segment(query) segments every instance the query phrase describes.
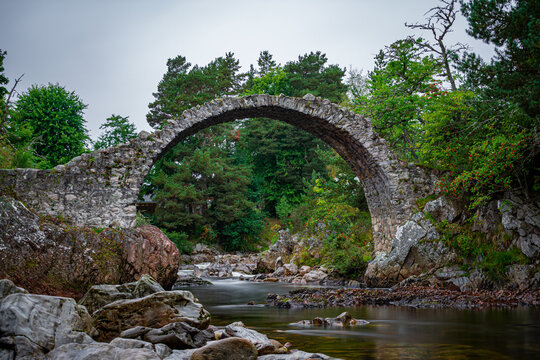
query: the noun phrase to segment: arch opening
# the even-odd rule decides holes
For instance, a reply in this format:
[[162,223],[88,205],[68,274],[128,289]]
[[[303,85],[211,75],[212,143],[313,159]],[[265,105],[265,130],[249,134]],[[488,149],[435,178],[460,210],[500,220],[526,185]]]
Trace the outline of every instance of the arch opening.
[[[390,169],[397,169],[398,160],[389,150],[383,140],[376,136],[368,120],[358,115],[338,107],[324,100],[312,98],[299,99],[264,95],[256,95],[243,98],[231,98],[219,99],[199,107],[185,111],[181,118],[168,124],[162,131],[155,134],[165,139],[155,150],[152,157],[145,167],[147,173],[159,159],[183,139],[211,126],[242,119],[263,117],[284,122],[310,133],[323,141],[336,151],[350,166],[362,183],[372,220],[376,251],[388,249],[397,224],[405,217],[400,214],[399,203],[395,198],[396,180],[401,174],[388,173]],[[138,186],[142,186],[143,176]]]

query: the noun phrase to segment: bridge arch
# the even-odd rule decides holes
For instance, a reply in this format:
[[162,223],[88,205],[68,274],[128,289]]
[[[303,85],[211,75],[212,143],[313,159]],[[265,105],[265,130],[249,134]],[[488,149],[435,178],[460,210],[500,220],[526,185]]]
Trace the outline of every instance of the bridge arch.
[[223,97],[185,111],[178,119],[169,122],[163,129],[152,133],[142,132],[128,143],[107,149],[98,150],[75,158],[65,165],[60,165],[51,170],[21,169],[0,171],[0,184],[4,187],[8,186],[37,210],[48,215],[61,215],[72,220],[77,225],[135,227],[136,209],[135,204],[145,177],[157,160],[182,139],[212,125],[244,118],[263,117],[283,121],[307,131],[320,138],[336,150],[349,164],[358,176],[363,186],[372,219],[376,251],[390,251],[396,228],[413,215],[416,200],[430,190],[433,181],[420,167],[400,161],[381,138],[374,132],[371,122],[366,118],[309,94],[302,99],[283,96],[257,95],[242,97]]

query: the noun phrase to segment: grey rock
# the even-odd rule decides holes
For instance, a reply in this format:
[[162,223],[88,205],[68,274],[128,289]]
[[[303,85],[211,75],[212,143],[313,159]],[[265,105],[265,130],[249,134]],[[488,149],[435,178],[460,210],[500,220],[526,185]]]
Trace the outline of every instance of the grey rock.
[[443,221],[454,222],[460,214],[459,209],[453,204],[444,197],[440,197],[436,199],[425,204],[423,211],[429,213],[436,219],[439,221]]
[[236,326],[232,324],[226,327],[225,330],[228,335],[232,337],[236,337],[241,338],[247,340],[253,344],[256,348],[259,355],[262,355],[274,352],[274,345],[270,341],[266,335],[257,332],[257,331],[240,326]]
[[413,221],[408,221],[402,226],[398,227],[395,237],[393,241],[392,250],[396,252],[396,255],[399,262],[404,262],[409,253],[411,247],[416,246],[421,239],[427,234],[426,230]]
[[435,271],[434,276],[438,279],[442,281],[444,281],[448,280],[452,278],[461,277],[465,275],[465,271],[459,270],[458,266],[454,266],[452,267],[446,267],[439,269]]
[[274,265],[274,269],[276,269],[276,270],[281,267],[283,266],[283,261],[281,256],[279,256],[276,260]]
[[205,329],[209,325],[210,315],[195,298],[192,293],[187,291],[176,290],[155,293],[142,298],[124,300],[120,300],[106,305],[94,313],[94,326],[98,332],[97,339],[101,341],[109,341],[124,331],[136,326],[153,327],[161,327],[170,323],[179,322],[186,322],[191,325],[200,329]]
[[171,290],[180,290],[184,288],[199,287],[204,286],[209,286],[213,285],[211,281],[204,279],[200,277],[191,276],[187,275],[189,276],[183,276],[179,277],[173,285]]
[[328,276],[328,274],[320,270],[312,270],[304,275],[303,278],[305,280],[308,282],[319,282],[327,278]]
[[281,266],[277,268],[276,269],[272,275],[272,276],[276,277],[280,277],[284,276],[285,272],[284,268],[285,267]]
[[297,274],[298,274],[298,267],[297,265],[293,263],[288,263],[290,264],[285,264],[283,265],[284,273],[287,276],[293,276]]
[[532,258],[536,258],[540,256],[540,236],[534,233],[532,233],[519,238],[518,246],[527,257]]
[[153,347],[151,343],[144,341],[135,339],[119,338],[115,338],[109,343],[112,345],[119,348],[126,349],[143,348],[151,350],[153,350]]
[[296,360],[317,359],[330,359],[330,357],[326,355],[318,353],[310,353],[302,351],[296,350],[291,352],[287,354],[272,354],[261,356],[256,359],[261,360]]
[[501,214],[498,208],[498,201],[490,201],[476,212],[472,228],[473,231],[480,231],[486,234],[491,233],[495,231],[502,220]]
[[88,309],[89,313],[93,313],[97,310],[106,305],[115,301],[123,299],[129,299],[133,298],[133,295],[128,289],[121,285],[106,285],[95,285],[90,288],[79,302],[79,304],[84,306]]
[[511,285],[515,287],[521,291],[537,288],[540,284],[540,272],[537,272],[534,265],[512,265],[507,267],[507,276],[509,281]]
[[84,332],[91,330],[91,319],[84,307],[77,305],[73,299],[60,297],[19,293],[14,293],[4,298],[0,304],[0,331],[3,343],[10,342],[15,351],[21,358],[25,356],[32,358],[41,356],[54,348],[70,342],[83,343],[90,343],[94,341]]
[[192,355],[197,349],[188,349],[186,350],[172,350],[172,353],[168,356],[163,359],[165,360],[190,360]]
[[138,298],[143,297],[158,292],[166,291],[153,278],[145,274],[137,281],[120,285],[95,285],[90,288],[79,302],[80,305],[84,305],[90,313],[94,313],[95,311],[108,304],[118,300]]
[[301,266],[299,270],[299,274],[300,276],[304,276],[306,273],[310,272],[312,268],[310,266],[304,265],[302,266]]
[[312,320],[303,320],[297,323],[298,325],[307,326],[312,326],[335,327],[340,327],[363,326],[369,324],[369,322],[365,320],[352,318],[352,317],[348,312],[344,312],[334,318],[324,318],[317,317]]
[[159,356],[153,351],[145,348],[138,348],[124,349],[105,343],[94,343],[90,344],[67,344],[54,349],[47,356],[47,360],[161,360]]
[[201,348],[195,350],[192,354],[190,359],[193,360],[256,360],[258,355],[256,347],[248,340],[236,337],[232,337],[226,339],[214,341]]
[[204,346],[207,341],[215,339],[213,331],[209,329],[201,330],[191,326],[183,322],[173,322],[175,323],[168,324],[158,329],[152,329],[143,336],[144,340],[148,341],[154,344],[161,343],[165,344],[171,348],[181,350],[191,348]]
[[0,300],[5,297],[11,294],[17,293],[21,293],[26,294],[29,292],[24,289],[16,286],[11,280],[7,279],[1,279],[0,282]]
[[498,200],[498,208],[501,214],[501,221],[503,226],[505,230],[515,230],[519,228],[519,221],[514,217],[511,205],[502,200]]
[[172,353],[172,351],[167,345],[158,343],[160,344],[154,344],[155,349],[154,350],[158,356],[162,359],[163,359],[171,355]]
[[398,227],[393,243],[392,249],[389,253],[381,252],[375,253],[375,257],[368,264],[364,277],[367,284],[373,287],[386,287],[391,286],[411,276],[418,275],[426,271],[443,266],[448,263],[452,263],[456,258],[455,251],[445,246],[442,242],[426,241],[428,232],[424,228],[413,221],[408,221],[403,225]]
[[165,291],[165,289],[153,278],[149,274],[144,274],[134,283],[135,287],[133,291],[133,296],[137,298],[143,297],[152,294],[159,292]]
[[152,328],[143,326],[138,326],[122,331],[119,336],[123,338],[133,339],[137,339],[137,338],[141,339],[148,331],[152,330]]

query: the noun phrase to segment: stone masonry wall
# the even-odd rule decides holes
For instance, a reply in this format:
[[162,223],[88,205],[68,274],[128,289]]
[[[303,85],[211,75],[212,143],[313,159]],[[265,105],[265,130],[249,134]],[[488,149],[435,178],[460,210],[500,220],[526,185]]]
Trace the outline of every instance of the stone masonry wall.
[[427,195],[433,188],[436,178],[415,165],[401,162],[378,135],[374,131],[370,120],[309,94],[302,98],[294,98],[283,96],[256,95],[244,97],[225,97],[185,111],[179,119],[170,122],[161,130],[153,133],[141,132],[138,137],[125,144],[84,154],[50,170],[22,169],[0,170],[0,193],[7,193],[15,196],[43,214],[54,216],[62,216],[77,225],[100,227],[109,226],[127,228],[135,226],[137,198],[144,178],[155,162],[183,138],[215,124],[250,117],[265,117],[283,121],[310,132],[332,146],[350,165],[357,174],[363,184],[372,219],[376,251],[389,251],[397,228],[412,216],[418,198]]

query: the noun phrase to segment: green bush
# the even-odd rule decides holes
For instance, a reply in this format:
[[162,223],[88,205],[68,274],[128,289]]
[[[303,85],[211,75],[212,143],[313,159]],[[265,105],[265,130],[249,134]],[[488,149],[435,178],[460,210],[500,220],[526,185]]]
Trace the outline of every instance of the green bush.
[[183,254],[191,254],[193,250],[193,243],[189,241],[188,236],[186,233],[180,232],[170,232],[164,231],[164,232],[167,236],[176,246],[182,255]]

